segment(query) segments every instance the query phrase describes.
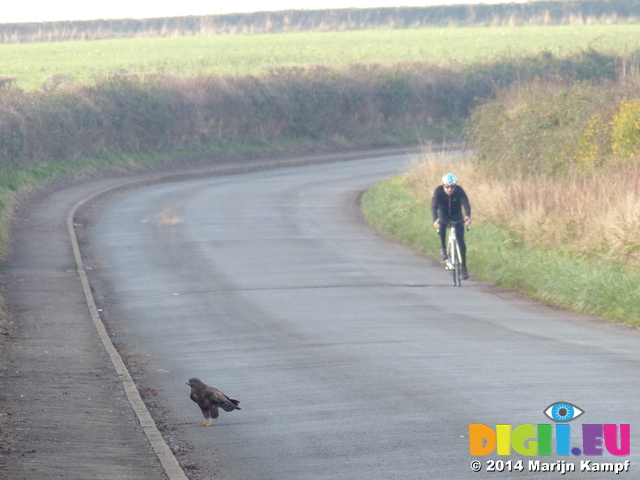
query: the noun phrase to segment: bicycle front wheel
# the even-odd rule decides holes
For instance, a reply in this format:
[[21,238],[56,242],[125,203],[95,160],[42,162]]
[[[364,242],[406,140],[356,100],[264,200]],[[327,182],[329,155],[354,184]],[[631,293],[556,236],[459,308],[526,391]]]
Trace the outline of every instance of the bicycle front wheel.
[[460,287],[461,285],[461,265],[459,261],[454,262],[454,269],[452,270],[453,274],[453,285],[456,286]]
[[461,265],[462,267],[460,251],[457,242],[454,241],[452,251],[452,258],[451,256],[453,266],[452,271],[452,280],[453,286],[461,287]]

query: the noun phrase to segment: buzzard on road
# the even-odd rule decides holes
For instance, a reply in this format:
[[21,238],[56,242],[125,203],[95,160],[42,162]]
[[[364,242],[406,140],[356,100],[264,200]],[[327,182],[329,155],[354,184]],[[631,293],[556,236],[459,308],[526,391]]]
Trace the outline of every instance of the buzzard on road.
[[207,385],[197,378],[192,378],[187,381],[187,385],[191,386],[190,398],[197,403],[200,408],[205,419],[201,426],[211,426],[213,420],[219,416],[218,407],[228,412],[235,410],[240,410],[239,401],[229,397],[216,388]]

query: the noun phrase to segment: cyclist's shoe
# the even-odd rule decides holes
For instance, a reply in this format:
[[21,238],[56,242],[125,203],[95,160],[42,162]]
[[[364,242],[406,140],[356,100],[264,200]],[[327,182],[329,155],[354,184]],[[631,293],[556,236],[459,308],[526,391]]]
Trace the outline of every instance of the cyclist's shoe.
[[447,254],[445,249],[440,249],[440,254],[442,259],[445,260],[447,259]]
[[469,275],[466,266],[463,266],[461,270],[461,277],[463,280],[467,280],[469,277]]

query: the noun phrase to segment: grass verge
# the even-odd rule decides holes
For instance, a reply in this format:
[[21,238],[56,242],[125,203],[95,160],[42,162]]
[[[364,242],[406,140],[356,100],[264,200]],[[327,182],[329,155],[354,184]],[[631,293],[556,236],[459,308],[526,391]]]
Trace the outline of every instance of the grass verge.
[[[533,248],[502,233],[488,224],[475,223],[467,238],[469,271],[473,276],[511,290],[519,292],[548,304],[623,323],[640,328],[640,273],[625,268],[623,264],[588,261],[569,254],[546,249]],[[438,258],[439,244],[432,223],[429,205],[413,196],[404,186],[402,177],[397,176],[376,185],[366,192],[362,199],[362,211],[367,221],[382,233],[404,242],[429,255]]]

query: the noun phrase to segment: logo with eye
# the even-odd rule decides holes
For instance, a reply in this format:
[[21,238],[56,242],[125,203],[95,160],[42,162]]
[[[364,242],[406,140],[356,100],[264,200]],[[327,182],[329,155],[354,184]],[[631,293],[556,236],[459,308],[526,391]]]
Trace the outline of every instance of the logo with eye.
[[552,404],[544,410],[544,414],[549,418],[557,422],[568,422],[574,420],[586,412],[572,404],[567,402],[558,402],[553,404]]

